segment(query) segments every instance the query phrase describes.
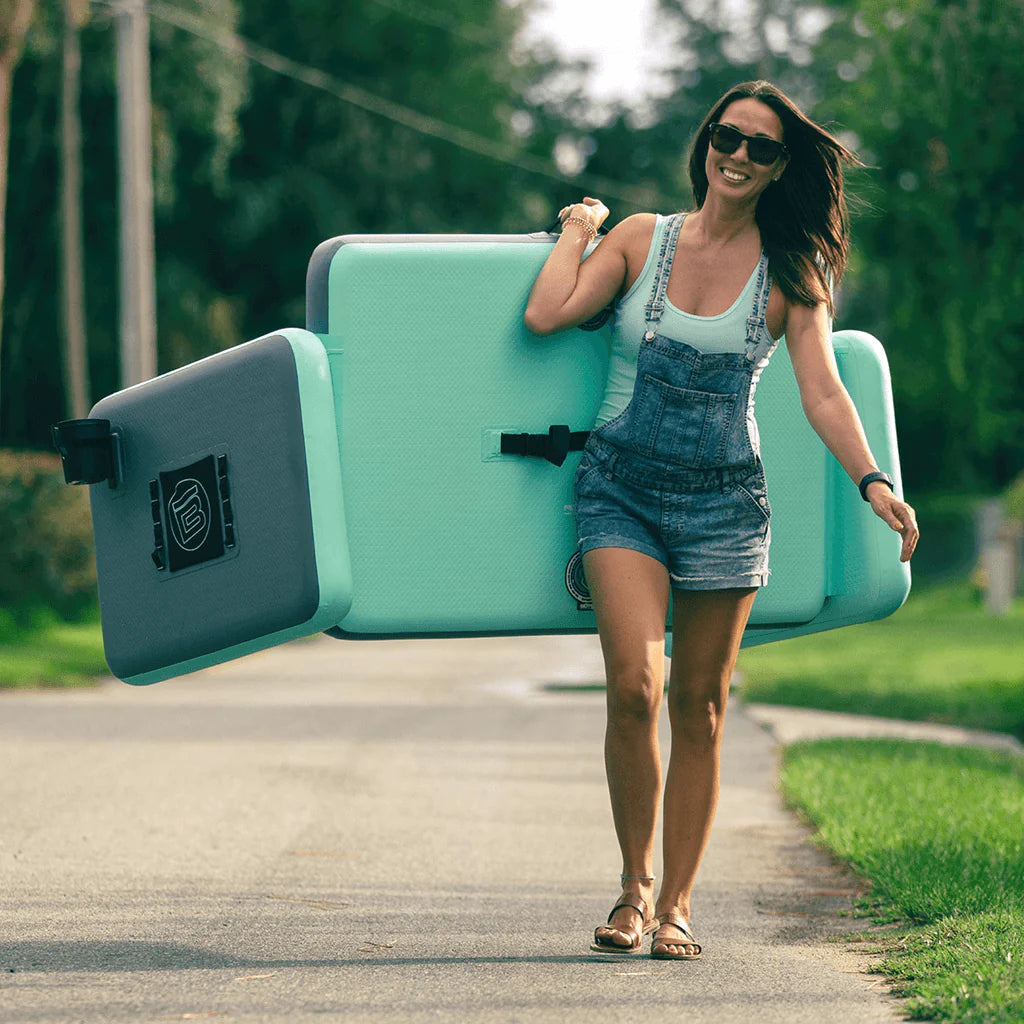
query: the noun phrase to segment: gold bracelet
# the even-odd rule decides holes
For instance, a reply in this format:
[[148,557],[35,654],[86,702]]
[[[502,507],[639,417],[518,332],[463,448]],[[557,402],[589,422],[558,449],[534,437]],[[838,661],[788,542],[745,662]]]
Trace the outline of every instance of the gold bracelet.
[[563,230],[568,225],[574,223],[578,224],[585,229],[588,234],[588,240],[593,240],[596,236],[597,230],[589,220],[578,215],[574,215],[567,218],[562,225]]

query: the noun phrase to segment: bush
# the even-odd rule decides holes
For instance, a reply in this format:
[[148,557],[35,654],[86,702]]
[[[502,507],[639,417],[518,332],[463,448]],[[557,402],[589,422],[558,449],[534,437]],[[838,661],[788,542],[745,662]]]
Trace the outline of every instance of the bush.
[[1024,520],[1024,471],[1008,486],[1003,496],[1005,512],[1008,517],[1012,519]]
[[986,495],[952,492],[935,492],[927,494],[912,494],[908,499],[915,509],[922,534],[922,540],[914,556],[911,568],[915,587],[923,583],[942,583],[953,582],[968,576],[977,564],[978,556],[976,517],[978,509]]
[[38,452],[19,452],[0,449],[0,606],[15,618],[30,617],[41,607],[50,608],[66,616],[79,614],[96,604],[96,574],[88,489],[65,485],[59,456]]

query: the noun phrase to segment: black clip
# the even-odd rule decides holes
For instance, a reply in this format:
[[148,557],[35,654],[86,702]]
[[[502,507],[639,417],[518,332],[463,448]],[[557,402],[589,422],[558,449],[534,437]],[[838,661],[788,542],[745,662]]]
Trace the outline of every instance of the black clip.
[[512,434],[502,433],[501,438],[501,453],[506,454],[541,457],[557,466],[561,466],[570,451],[581,451],[586,441],[589,431],[571,432],[568,425],[551,425],[547,434]]
[[63,421],[51,427],[52,444],[60,454],[66,483],[71,484],[92,484],[106,480],[112,490],[122,477],[120,433],[111,430],[110,420],[102,419],[80,419]]

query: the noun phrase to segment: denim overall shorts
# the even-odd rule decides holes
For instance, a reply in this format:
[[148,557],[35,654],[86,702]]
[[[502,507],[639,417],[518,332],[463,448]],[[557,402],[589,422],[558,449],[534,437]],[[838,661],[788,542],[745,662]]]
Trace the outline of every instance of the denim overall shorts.
[[675,249],[684,215],[675,215],[663,235],[652,291],[643,311],[647,327],[640,347],[632,399],[621,413],[591,432],[574,478],[574,511],[580,553],[603,547],[622,547],[645,553],[666,565],[672,588],[702,590],[762,586],[768,583],[771,514],[754,411],[755,386],[777,343],[768,333],[765,317],[771,284],[764,252],[758,265],[753,308],[746,322],[745,352],[707,353],[658,333]]

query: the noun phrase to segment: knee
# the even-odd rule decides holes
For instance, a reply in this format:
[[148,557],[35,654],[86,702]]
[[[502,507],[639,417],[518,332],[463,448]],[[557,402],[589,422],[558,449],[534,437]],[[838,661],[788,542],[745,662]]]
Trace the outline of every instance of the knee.
[[638,724],[649,725],[657,720],[663,693],[663,678],[650,666],[632,666],[615,671],[608,670],[608,708],[609,720],[622,724]]
[[692,746],[711,747],[718,743],[721,738],[725,707],[725,699],[718,693],[711,693],[703,688],[684,688],[680,686],[671,686],[669,692],[670,715],[674,736]]

